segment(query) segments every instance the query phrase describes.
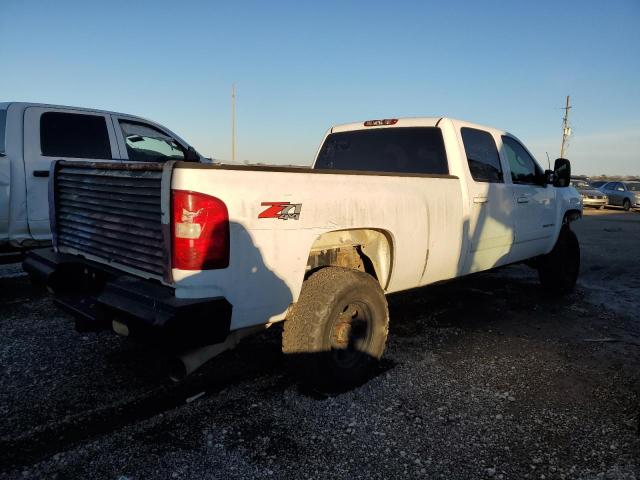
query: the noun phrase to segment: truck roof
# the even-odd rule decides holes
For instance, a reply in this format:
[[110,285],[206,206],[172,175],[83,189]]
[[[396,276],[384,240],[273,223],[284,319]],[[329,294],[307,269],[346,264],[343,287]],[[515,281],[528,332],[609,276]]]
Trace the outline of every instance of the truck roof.
[[58,108],[88,112],[92,112],[106,114],[134,117],[149,121],[150,122],[157,123],[153,121],[133,114],[105,110],[88,107],[81,107],[64,105],[30,102],[18,102],[10,101],[8,102],[0,102],[0,109],[6,109],[12,106],[21,110],[31,107]]
[[[448,117],[397,117],[382,119],[377,119],[336,125],[332,126],[328,133],[342,132],[375,128],[419,127],[435,127],[443,121],[449,121],[459,126],[464,126],[491,131],[501,134],[506,134],[514,136],[503,130],[488,126]],[[382,124],[368,125],[364,124],[371,122],[382,122]]]

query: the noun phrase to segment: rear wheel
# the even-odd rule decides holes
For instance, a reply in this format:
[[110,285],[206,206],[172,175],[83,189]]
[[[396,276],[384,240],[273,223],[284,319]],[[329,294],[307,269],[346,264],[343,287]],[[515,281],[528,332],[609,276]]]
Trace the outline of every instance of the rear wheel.
[[328,392],[343,391],[361,384],[367,380],[384,351],[388,332],[388,310],[385,295],[378,282],[370,275],[359,271],[336,267],[327,267],[313,274],[305,281],[298,301],[284,324],[283,341],[283,351],[289,358],[289,363],[300,382],[305,386]]
[[579,271],[580,265],[580,249],[578,240],[574,232],[570,229],[568,225],[562,227],[557,241],[552,251],[540,259],[538,268],[539,278],[543,288],[551,293],[558,294],[565,294],[570,292],[574,289]]
[[625,211],[629,211],[630,210],[631,204],[629,199],[625,199],[623,202],[623,208]]

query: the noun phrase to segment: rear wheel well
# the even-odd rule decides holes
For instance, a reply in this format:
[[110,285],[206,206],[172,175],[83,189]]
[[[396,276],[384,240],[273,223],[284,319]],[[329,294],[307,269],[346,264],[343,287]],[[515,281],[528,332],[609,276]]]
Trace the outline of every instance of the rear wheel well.
[[319,269],[330,266],[337,266],[356,270],[371,274],[380,284],[385,289],[390,277],[391,263],[391,241],[385,232],[373,229],[354,229],[328,232],[319,236],[311,247],[306,268],[305,279]]

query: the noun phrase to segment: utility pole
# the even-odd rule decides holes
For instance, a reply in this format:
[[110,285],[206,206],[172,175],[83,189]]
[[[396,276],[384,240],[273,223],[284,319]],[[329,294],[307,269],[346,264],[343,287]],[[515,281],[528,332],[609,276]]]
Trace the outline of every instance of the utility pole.
[[232,86],[231,98],[232,106],[232,127],[231,152],[232,162],[236,162],[236,86],[235,81]]
[[563,120],[563,134],[561,148],[560,157],[564,158],[565,151],[567,146],[567,142],[568,138],[571,134],[571,129],[568,122],[569,116],[569,111],[572,107],[570,105],[570,96],[566,96],[566,105],[564,108],[565,112]]

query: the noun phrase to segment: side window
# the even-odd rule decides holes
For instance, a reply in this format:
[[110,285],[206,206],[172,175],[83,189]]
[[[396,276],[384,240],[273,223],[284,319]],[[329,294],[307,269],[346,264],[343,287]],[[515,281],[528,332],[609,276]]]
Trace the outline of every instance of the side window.
[[512,138],[507,136],[502,136],[502,138],[511,171],[512,182],[519,184],[539,184],[538,180],[543,173],[541,169],[534,160],[519,142]]
[[618,182],[617,184],[616,182],[616,190],[619,191],[624,192],[625,190],[624,186],[623,184]]
[[174,139],[158,129],[149,125],[137,122],[120,120],[119,122],[126,144],[129,160],[133,161],[150,162],[161,162],[169,160],[185,160],[185,149]]
[[472,176],[475,181],[482,182],[503,183],[503,174],[497,149],[495,142],[491,134],[485,131],[465,127],[461,129],[461,133],[469,167]]
[[104,159],[111,159],[112,155],[105,117],[95,115],[57,112],[46,112],[41,115],[40,122],[40,140],[41,152],[42,156],[57,157]]

